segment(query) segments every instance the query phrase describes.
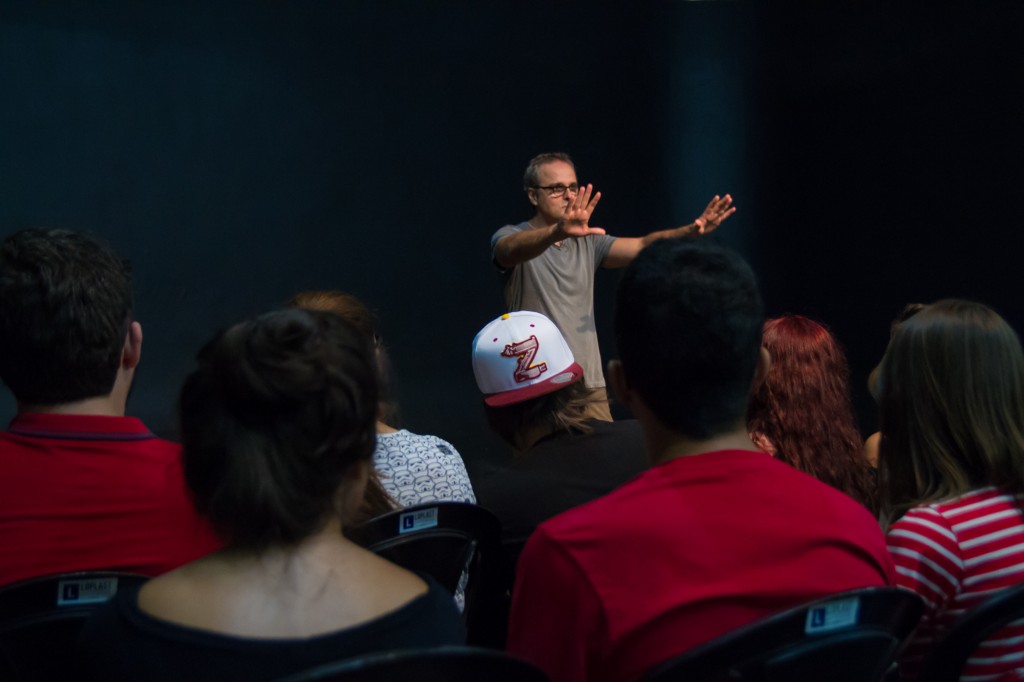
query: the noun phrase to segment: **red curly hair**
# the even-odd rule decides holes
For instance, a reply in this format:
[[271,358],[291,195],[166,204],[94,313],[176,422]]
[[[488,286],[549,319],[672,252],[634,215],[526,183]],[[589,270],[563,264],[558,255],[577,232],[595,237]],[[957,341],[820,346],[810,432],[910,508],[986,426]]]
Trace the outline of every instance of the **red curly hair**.
[[850,397],[848,363],[840,345],[823,325],[798,314],[766,320],[762,342],[773,360],[766,379],[754,392],[748,408],[748,430],[756,444],[770,450],[778,458],[845,493],[874,512],[877,508],[877,493],[870,467],[863,455],[863,442],[853,414]]

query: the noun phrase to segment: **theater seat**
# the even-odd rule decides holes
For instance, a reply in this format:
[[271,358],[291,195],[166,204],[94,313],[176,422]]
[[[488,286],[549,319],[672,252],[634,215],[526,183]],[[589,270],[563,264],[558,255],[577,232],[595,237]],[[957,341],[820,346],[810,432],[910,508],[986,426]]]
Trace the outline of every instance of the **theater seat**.
[[919,596],[898,588],[865,588],[835,595],[783,612],[725,635],[658,666],[643,678],[643,682],[709,682],[721,680],[808,682],[878,682],[889,669],[903,643],[917,625],[924,607]]
[[465,598],[464,614],[469,644],[502,648],[508,612],[508,595],[512,579],[511,567],[502,547],[500,523],[492,513],[474,504],[455,502],[438,502],[419,505],[390,512],[351,530],[349,536],[364,547],[405,568],[430,575],[453,594],[459,591],[460,582],[465,581],[463,593]]
[[34,681],[43,680],[68,680],[80,677],[75,668],[74,653],[75,640],[83,623],[94,610],[121,589],[142,584],[149,578],[136,574],[108,571],[89,571],[54,575],[31,579],[0,587],[0,680]]
[[471,647],[441,647],[432,649],[402,650],[372,654],[318,667],[305,672],[283,678],[276,682],[393,682],[397,680],[414,680],[418,682],[546,682],[549,678],[542,671],[531,664],[498,651]]

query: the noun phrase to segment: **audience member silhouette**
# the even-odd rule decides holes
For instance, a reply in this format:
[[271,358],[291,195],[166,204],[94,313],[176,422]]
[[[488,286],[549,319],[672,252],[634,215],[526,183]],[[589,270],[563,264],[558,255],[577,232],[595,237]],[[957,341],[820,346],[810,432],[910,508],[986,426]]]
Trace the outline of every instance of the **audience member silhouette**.
[[[382,388],[376,425],[377,441],[374,457],[375,472],[367,502],[379,513],[387,510],[385,506],[394,503],[404,507],[435,501],[455,501],[475,503],[476,497],[462,458],[454,446],[439,437],[412,433],[406,429],[395,428],[398,410],[396,402],[390,396],[390,361],[381,340],[373,314],[356,296],[339,291],[307,291],[296,295],[289,304],[294,307],[330,312],[340,316],[351,324],[374,344],[378,381]],[[379,481],[385,495],[381,496],[374,488]]]
[[621,360],[609,363],[609,376],[616,395],[637,416],[645,435],[651,468],[611,493],[541,524],[526,544],[517,569],[508,640],[509,651],[541,666],[556,681],[633,681],[662,661],[743,625],[820,596],[855,588],[892,584],[892,562],[876,519],[861,505],[831,487],[753,448],[746,428],[746,413],[751,385],[768,370],[768,352],[761,347],[763,311],[753,273],[737,254],[707,243],[664,240],[645,248],[626,270],[618,290],[614,326]]
[[[648,467],[640,424],[634,419],[611,422],[593,417],[587,407],[595,398],[582,381],[583,372],[557,327],[544,315],[532,312],[506,313],[483,328],[474,340],[473,365],[478,386],[485,394],[484,405],[489,427],[513,447],[515,454],[510,464],[498,467],[479,483],[481,503],[496,514],[503,525],[503,542],[514,560],[529,536],[540,522],[607,493]],[[535,376],[522,376],[526,354],[530,354]]]
[[800,315],[788,315],[765,321],[762,343],[771,357],[771,365],[765,379],[753,392],[748,410],[747,423],[753,442],[764,451],[847,494],[873,512],[877,512],[875,480],[863,455],[863,443],[855,422],[850,396],[848,364],[844,352],[835,338],[823,325]]
[[[946,299],[925,307],[898,327],[882,361],[877,381],[882,435],[879,460],[883,521],[888,527],[888,541],[896,566],[898,584],[924,596],[926,608],[922,623],[907,649],[903,669],[906,679],[914,679],[922,654],[959,616],[1000,590],[1024,581],[1024,527],[1020,503],[1024,488],[1024,356],[1018,336],[998,314],[980,303]],[[1016,624],[994,633],[968,661],[962,679],[1008,679],[1024,662],[1024,625]]]
[[464,633],[451,596],[430,579],[417,576],[357,546],[342,536],[343,526],[362,502],[374,450],[377,409],[376,370],[371,346],[358,331],[333,314],[292,309],[271,313],[228,329],[199,351],[198,366],[185,381],[179,404],[186,479],[198,510],[214,524],[227,543],[226,548],[147,583],[139,591],[121,592],[86,624],[80,643],[83,656],[96,679],[222,680],[226,679],[266,680],[367,651],[460,643]]
[[[881,436],[881,432],[875,432],[865,440],[864,449],[864,456],[871,467],[878,469],[878,457],[879,443]],[[890,323],[890,340],[902,323],[923,309],[926,304],[915,303],[906,305],[897,317]],[[876,366],[870,373],[867,381],[869,392],[877,402],[877,376],[880,368]]]
[[0,377],[17,400],[17,413],[0,440],[0,585],[45,574],[92,569],[115,569],[154,576],[199,557],[221,545],[211,529],[195,513],[185,491],[177,445],[155,437],[139,419],[125,416],[126,402],[141,357],[142,327],[133,317],[132,275],[129,265],[97,238],[72,231],[31,229],[9,235],[0,246]]

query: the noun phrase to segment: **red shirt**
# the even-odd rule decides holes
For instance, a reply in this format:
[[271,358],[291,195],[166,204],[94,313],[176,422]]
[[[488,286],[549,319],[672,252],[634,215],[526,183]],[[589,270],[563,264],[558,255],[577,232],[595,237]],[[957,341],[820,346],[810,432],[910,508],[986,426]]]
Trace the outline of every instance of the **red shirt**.
[[[913,590],[924,598],[926,606],[922,620],[903,654],[900,671],[904,679],[916,679],[921,661],[932,645],[944,635],[959,617],[1001,591],[1024,582],[1024,525],[1019,500],[994,488],[976,489],[956,498],[912,508],[891,527],[887,540],[896,566],[898,585]],[[971,654],[961,675],[962,680],[1024,680],[1024,620],[1018,620],[992,634]]]
[[650,469],[610,494],[544,522],[530,538],[518,564],[509,629],[508,651],[544,668],[554,682],[633,681],[659,663],[739,627],[822,596],[854,588],[893,584],[893,567],[881,529],[865,508],[840,492],[764,453],[728,450],[678,458]]
[[52,573],[97,569],[113,569],[156,575],[203,556],[222,544],[194,511],[183,482],[179,445],[157,438],[137,418],[59,414],[24,414],[14,417],[7,432],[0,432],[0,584]]

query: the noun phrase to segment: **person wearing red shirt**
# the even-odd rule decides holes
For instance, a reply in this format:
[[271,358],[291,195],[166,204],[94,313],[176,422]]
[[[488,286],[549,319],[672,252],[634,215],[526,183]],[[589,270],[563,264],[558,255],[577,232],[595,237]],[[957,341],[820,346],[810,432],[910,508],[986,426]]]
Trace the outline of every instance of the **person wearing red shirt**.
[[554,682],[637,680],[659,663],[737,628],[814,599],[850,589],[894,584],[894,569],[879,525],[864,507],[833,488],[757,450],[747,432],[745,416],[751,386],[764,377],[771,359],[761,345],[762,305],[752,271],[736,253],[702,242],[661,241],[645,248],[629,266],[618,291],[614,326],[621,360],[609,364],[609,380],[619,399],[633,411],[643,429],[651,468],[609,494],[543,522],[528,541],[519,562],[510,619],[507,650],[542,667]]
[[184,485],[178,445],[157,438],[138,419],[125,416],[127,396],[141,355],[142,328],[131,316],[133,300],[130,267],[95,237],[70,231],[32,229],[11,234],[0,244],[0,377],[17,400],[17,415],[0,436],[0,585],[52,573],[110,568],[155,576],[208,553],[221,545],[210,527],[194,512]]

